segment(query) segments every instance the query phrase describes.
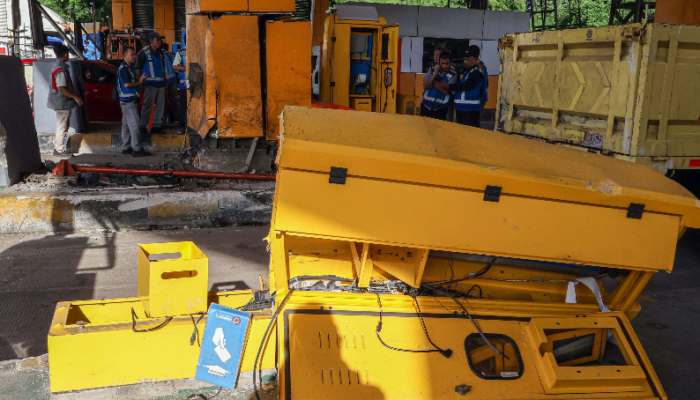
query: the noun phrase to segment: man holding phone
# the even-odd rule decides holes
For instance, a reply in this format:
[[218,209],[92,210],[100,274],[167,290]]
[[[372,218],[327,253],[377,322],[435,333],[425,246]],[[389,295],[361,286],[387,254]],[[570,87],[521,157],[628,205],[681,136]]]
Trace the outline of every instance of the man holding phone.
[[[430,69],[424,78],[423,85],[424,91],[420,115],[431,118],[443,120],[447,119],[448,108],[450,104],[451,97],[450,93],[447,89],[447,85],[457,83],[458,76],[452,65],[450,53],[442,52],[439,56],[439,63]],[[437,85],[444,82],[445,86]]]

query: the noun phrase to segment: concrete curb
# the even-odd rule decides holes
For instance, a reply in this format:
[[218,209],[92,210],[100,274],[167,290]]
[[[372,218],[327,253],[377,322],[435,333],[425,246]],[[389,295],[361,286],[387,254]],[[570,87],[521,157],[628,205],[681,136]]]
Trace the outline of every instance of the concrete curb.
[[179,227],[206,227],[228,225],[264,224],[270,222],[275,182],[252,182],[229,186],[225,189],[214,189],[181,191],[177,189],[122,189],[68,192],[64,193],[27,193],[3,194],[0,198],[0,233],[59,232],[69,232],[77,230],[106,229],[116,230]]
[[[245,372],[240,374],[238,388],[234,390],[223,389],[204,382],[193,379],[186,379],[145,383],[105,388],[86,390],[76,392],[50,393],[48,355],[18,360],[0,361],[0,400],[42,400],[46,399],[65,400],[99,400],[118,399],[141,400],[182,400],[193,394],[202,394],[208,398],[216,397],[221,400],[248,400],[255,397],[252,381],[253,372]],[[260,390],[261,399],[270,400],[277,398],[277,388],[275,384],[265,390]],[[263,370],[262,376],[275,375],[276,370]]]
[[[72,153],[85,154],[105,152],[117,152],[121,151],[122,140],[120,134],[98,133],[90,133],[88,134],[78,133],[69,134],[67,146],[67,150]],[[186,134],[155,134],[151,136],[151,151],[157,151],[178,150],[182,147]],[[39,133],[38,136],[41,154],[52,154],[54,147],[55,133]]]

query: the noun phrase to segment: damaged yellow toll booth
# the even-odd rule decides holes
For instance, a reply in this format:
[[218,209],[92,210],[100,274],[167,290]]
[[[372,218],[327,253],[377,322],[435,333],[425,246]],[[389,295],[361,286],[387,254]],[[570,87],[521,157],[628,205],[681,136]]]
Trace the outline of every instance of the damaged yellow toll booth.
[[[191,242],[139,246],[139,298],[58,302],[48,335],[51,390],[56,392],[194,377],[199,353],[198,336],[207,319],[203,312],[212,303],[253,312],[240,371],[278,368],[278,399],[430,399],[467,398],[485,400],[566,399],[668,399],[629,321],[641,311],[636,299],[656,272],[672,272],[677,241],[686,228],[700,228],[699,201],[681,186],[645,166],[531,140],[421,117],[285,106],[281,119],[277,182],[269,239],[271,255],[269,280],[261,279],[261,289],[207,293],[207,257]],[[178,253],[182,256],[168,261],[162,257]]]
[[545,399],[555,395],[560,399],[666,399],[663,389],[629,322],[640,310],[637,297],[655,273],[672,271],[677,241],[687,227],[700,227],[699,201],[684,188],[647,167],[579,151],[426,118],[333,110],[286,107],[282,116],[279,164],[271,231],[271,291],[276,291],[277,323],[277,360],[280,399],[395,399],[402,398]]

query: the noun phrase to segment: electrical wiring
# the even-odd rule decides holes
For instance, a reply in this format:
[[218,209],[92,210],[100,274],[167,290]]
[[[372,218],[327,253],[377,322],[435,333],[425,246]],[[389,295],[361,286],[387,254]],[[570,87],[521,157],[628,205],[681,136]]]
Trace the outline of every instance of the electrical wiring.
[[[476,273],[470,273],[468,277],[447,280],[439,281],[425,282],[421,285],[442,285],[465,281],[471,279],[478,279],[502,282],[524,282],[547,283],[561,283],[576,282],[577,278],[565,279],[544,280],[542,279],[504,279],[488,277],[482,277],[491,267],[498,257],[494,257],[486,266]],[[593,277],[595,279],[600,279],[610,274],[604,273]]]
[[422,317],[422,314],[416,298],[412,296],[416,305],[418,312],[419,318],[427,338],[429,342],[436,349],[424,350],[418,350],[402,349],[391,346],[384,342],[381,337],[380,334],[383,324],[383,308],[379,294],[376,294],[380,311],[380,318],[376,330],[376,334],[379,341],[386,347],[392,350],[404,352],[417,353],[427,353],[438,352],[448,359],[452,354],[452,349],[443,350],[433,343],[429,336],[426,326]]
[[285,296],[275,311],[270,321],[264,334],[258,351],[256,357],[254,364],[253,373],[253,382],[254,390],[257,400],[261,400],[258,391],[256,379],[256,371],[260,376],[260,380],[262,383],[262,377],[261,370],[257,370],[259,363],[260,357],[268,335],[270,330],[272,326],[275,322],[279,313],[292,293],[294,292],[294,289],[289,289],[288,293]]
[[451,299],[459,305],[472,323],[481,337],[488,346],[497,354],[502,355],[508,359],[510,359],[506,355],[498,351],[498,349],[494,346],[490,342],[483,333],[478,325],[474,320],[470,314],[462,304],[455,298],[448,293],[444,291],[435,288],[427,287],[425,288],[429,290],[434,290],[435,292],[440,293]]

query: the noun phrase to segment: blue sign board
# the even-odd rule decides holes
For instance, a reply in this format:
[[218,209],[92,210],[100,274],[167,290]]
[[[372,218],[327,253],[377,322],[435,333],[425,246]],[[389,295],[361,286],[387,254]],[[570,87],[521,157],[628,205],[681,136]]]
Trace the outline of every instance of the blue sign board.
[[231,389],[235,388],[238,377],[248,330],[251,319],[251,314],[222,306],[212,303],[209,309],[205,326],[195,378],[199,380]]

